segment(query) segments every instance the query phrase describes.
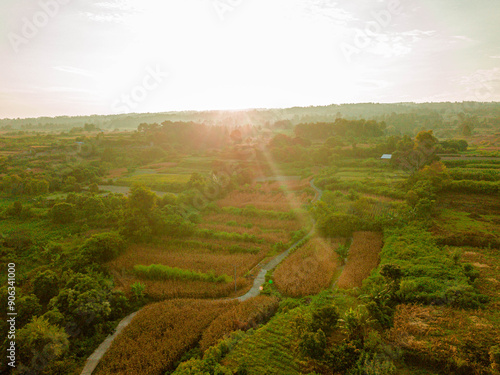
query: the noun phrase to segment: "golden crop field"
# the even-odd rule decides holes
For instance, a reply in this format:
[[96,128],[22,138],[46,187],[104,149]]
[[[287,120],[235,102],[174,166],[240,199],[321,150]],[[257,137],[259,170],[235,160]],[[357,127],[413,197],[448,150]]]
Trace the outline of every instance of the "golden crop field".
[[225,213],[212,213],[203,217],[203,221],[207,223],[217,223],[219,224],[231,222],[236,222],[240,226],[246,225],[263,229],[271,229],[276,230],[280,229],[288,231],[295,231],[301,229],[302,227],[301,223],[297,220],[280,220],[256,216],[243,216],[223,212]]
[[346,288],[361,287],[363,281],[379,263],[379,256],[383,243],[383,237],[381,233],[373,232],[355,232],[353,235],[353,240],[349,250],[347,261],[343,271],[340,276],[337,284],[339,288]]
[[335,241],[325,240],[317,237],[312,239],[302,247],[297,250],[284,261],[280,264],[274,273],[274,281],[276,286],[280,292],[286,295],[294,297],[316,294],[331,285],[333,276],[340,265],[337,255],[334,250],[342,243],[339,239]]
[[241,208],[251,204],[258,209],[279,211],[284,212],[299,208],[311,198],[307,193],[302,193],[298,195],[291,193],[287,194],[280,192],[273,192],[269,193],[261,192],[237,191],[233,191],[225,197],[218,201],[220,207],[228,206]]
[[246,233],[250,235],[254,235],[260,239],[262,239],[266,242],[271,243],[283,242],[285,243],[289,241],[290,237],[290,231],[280,230],[263,230],[258,227],[248,228],[231,225],[215,223],[206,223],[198,225],[201,228],[210,229],[215,231],[230,232],[242,234]]
[[258,296],[253,298],[249,299],[230,309],[215,319],[204,332],[201,339],[200,344],[202,351],[215,344],[226,335],[236,330],[246,330],[254,327],[268,319],[275,313],[279,305],[279,301],[275,297]]
[[99,375],[164,375],[166,371],[173,370],[174,363],[179,360],[183,353],[197,343],[201,335],[213,320],[226,310],[238,303],[233,301],[171,300],[147,306],[138,313],[131,322],[115,340],[101,361],[94,374]]
[[206,273],[213,270],[217,275],[227,274],[231,276],[234,274],[234,268],[236,265],[238,277],[244,275],[246,271],[261,260],[270,249],[270,247],[259,244],[233,242],[229,242],[226,246],[227,251],[236,244],[242,248],[257,249],[261,249],[259,253],[255,254],[250,253],[229,253],[229,251],[219,252],[201,248],[188,250],[184,248],[173,249],[169,246],[165,247],[156,245],[133,245],[123,254],[115,260],[109,263],[110,267],[116,271],[120,272],[132,269],[136,265],[144,265],[159,264]]

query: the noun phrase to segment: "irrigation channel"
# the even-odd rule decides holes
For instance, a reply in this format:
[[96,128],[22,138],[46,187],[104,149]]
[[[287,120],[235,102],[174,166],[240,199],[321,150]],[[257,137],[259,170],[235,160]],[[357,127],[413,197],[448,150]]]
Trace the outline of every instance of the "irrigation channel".
[[[123,319],[118,325],[114,333],[106,338],[87,360],[85,365],[80,375],[91,375],[97,366],[99,362],[111,345],[112,342],[133,319],[138,312],[138,310]],[[245,301],[245,300],[260,295],[260,288],[264,283],[267,272],[273,269],[287,257],[298,245],[303,240],[301,239],[295,243],[286,250],[261,267],[260,271],[254,280],[253,285],[249,291],[240,297],[233,298],[233,300]],[[317,192],[312,202],[321,199],[323,192],[314,185],[314,178],[310,182],[310,186]],[[313,219],[313,227],[306,237],[312,235],[315,223]]]

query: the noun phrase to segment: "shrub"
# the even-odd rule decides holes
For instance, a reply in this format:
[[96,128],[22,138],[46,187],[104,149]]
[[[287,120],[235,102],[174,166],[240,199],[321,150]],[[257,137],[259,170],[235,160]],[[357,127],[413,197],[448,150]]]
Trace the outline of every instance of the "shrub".
[[58,294],[59,290],[58,286],[59,284],[59,278],[56,273],[51,270],[46,270],[46,271],[38,273],[34,280],[33,286],[34,294],[38,297],[40,301],[44,304],[48,303],[50,299],[54,297]]
[[322,330],[325,334],[329,335],[333,331],[337,325],[340,315],[337,308],[332,305],[327,305],[316,310],[312,313],[312,317],[311,328],[315,331]]
[[51,325],[46,319],[34,317],[31,322],[17,332],[16,339],[19,346],[19,359],[21,364],[26,366],[32,363],[39,363],[47,358],[54,360],[59,358],[68,350],[69,346],[68,336],[62,328]]
[[320,329],[316,332],[305,332],[299,345],[299,349],[303,355],[308,356],[314,359],[320,359],[324,356],[326,348],[326,337],[324,332]]
[[365,226],[363,222],[357,217],[353,215],[340,213],[335,213],[333,214],[327,215],[319,218],[317,225],[318,230],[321,235],[327,237],[348,237],[352,236],[353,232],[358,230],[362,230]]
[[328,366],[332,371],[334,373],[339,373],[344,374],[355,365],[357,361],[360,356],[360,350],[356,347],[354,343],[349,341],[344,341],[339,345],[335,345],[327,352],[325,361]]
[[58,203],[53,206],[50,211],[49,214],[53,222],[57,224],[64,224],[73,223],[76,218],[76,210],[74,204],[64,203]]
[[88,260],[97,262],[98,263],[104,263],[112,260],[119,256],[125,249],[126,245],[124,240],[119,234],[112,232],[98,234],[93,236],[84,243],[80,249],[82,256]]

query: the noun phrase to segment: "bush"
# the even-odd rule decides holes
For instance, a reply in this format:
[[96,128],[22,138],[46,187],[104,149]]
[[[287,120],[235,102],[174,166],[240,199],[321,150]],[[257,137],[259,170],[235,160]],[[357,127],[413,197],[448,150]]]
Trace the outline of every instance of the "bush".
[[[21,363],[20,368],[22,368],[33,363],[40,363],[49,358],[53,360],[60,358],[69,348],[68,336],[63,329],[52,325],[45,319],[35,317],[31,322],[17,332],[16,337],[17,344],[19,345],[19,359]],[[32,368],[33,372],[36,369]]]
[[337,213],[332,214],[324,216],[319,218],[317,225],[318,230],[321,235],[327,237],[350,237],[354,231],[362,230],[365,226],[363,222],[357,217],[353,215],[347,214]]
[[327,352],[326,357],[326,363],[333,373],[339,373],[344,374],[355,365],[357,361],[360,356],[360,351],[353,342],[345,341],[339,345],[335,345]]
[[329,335],[334,330],[337,325],[340,315],[337,308],[333,305],[330,305],[319,308],[312,313],[312,319],[311,328],[315,331],[322,330],[325,334]]
[[34,294],[40,299],[41,303],[45,304],[49,302],[51,298],[55,297],[59,291],[59,278],[57,274],[51,270],[46,270],[46,271],[38,273],[34,280],[34,288],[33,286]]
[[49,214],[53,222],[57,224],[64,224],[73,223],[76,218],[76,210],[74,204],[64,203],[58,203],[53,206],[50,211]]
[[320,359],[324,356],[326,348],[326,336],[324,332],[320,329],[316,332],[305,332],[299,345],[299,349],[303,355],[308,356],[314,359]]
[[122,237],[119,234],[112,232],[98,234],[93,236],[84,243],[80,249],[82,255],[86,260],[93,261],[100,264],[113,260],[121,254],[125,250],[126,244]]

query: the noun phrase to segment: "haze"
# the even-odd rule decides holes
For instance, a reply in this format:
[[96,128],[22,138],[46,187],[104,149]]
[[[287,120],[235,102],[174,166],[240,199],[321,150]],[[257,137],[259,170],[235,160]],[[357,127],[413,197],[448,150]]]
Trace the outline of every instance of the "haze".
[[257,0],[185,0],[179,1],[130,0],[98,1],[70,0],[2,0],[0,7],[0,118],[220,109],[287,107],[356,102],[500,101],[500,36],[497,25],[499,10],[496,0],[467,1],[447,0],[440,1],[416,0],[403,1]]

